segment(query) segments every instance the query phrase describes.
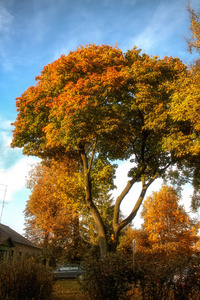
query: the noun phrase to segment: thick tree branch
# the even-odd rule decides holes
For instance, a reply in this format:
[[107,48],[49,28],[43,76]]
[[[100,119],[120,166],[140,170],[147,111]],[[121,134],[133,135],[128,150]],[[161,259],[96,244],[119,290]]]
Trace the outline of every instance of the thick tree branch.
[[120,205],[123,200],[130,190],[136,181],[136,179],[133,179],[128,181],[126,186],[120,195],[117,197],[114,208],[113,225],[113,227],[115,227],[117,223],[118,225],[119,215]]
[[118,236],[120,231],[128,225],[135,217],[142,203],[145,196],[146,192],[148,188],[156,178],[158,178],[161,174],[165,172],[165,170],[172,164],[170,163],[156,173],[154,175],[146,184],[144,180],[142,183],[142,189],[137,201],[133,209],[127,218],[126,218],[120,223],[118,223],[118,218],[117,213],[119,216],[119,207],[122,201],[126,195],[130,190],[133,185],[136,181],[137,180],[133,180],[128,182],[126,187],[120,196],[118,197],[116,202],[117,206],[115,209],[116,209],[116,215],[114,215],[113,222],[113,226],[114,234],[116,241],[118,240]]
[[142,189],[137,201],[133,209],[127,218],[122,221],[117,227],[118,227],[118,231],[120,231],[130,223],[135,217],[142,203],[148,188],[151,184],[159,175],[158,173],[152,177],[147,183],[143,182],[142,185]]

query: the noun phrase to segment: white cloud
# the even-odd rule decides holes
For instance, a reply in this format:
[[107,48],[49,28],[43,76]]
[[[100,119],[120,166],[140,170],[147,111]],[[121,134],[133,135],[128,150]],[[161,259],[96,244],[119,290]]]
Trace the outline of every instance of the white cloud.
[[[24,221],[23,211],[25,208],[26,201],[28,197],[29,190],[26,189],[26,179],[29,175],[28,174],[32,167],[32,165],[39,161],[39,158],[23,156],[21,149],[16,148],[11,150],[10,145],[12,138],[12,134],[11,121],[7,120],[0,116],[0,217],[2,217],[2,222],[7,225],[21,233],[23,233]],[[3,202],[5,199],[5,204],[10,204],[3,207]]]
[[9,146],[11,142],[11,137],[12,131],[11,126],[11,122],[12,121],[8,120],[3,119],[0,115],[0,128],[1,134],[0,141],[0,145]]
[[[25,188],[26,180],[27,175],[28,177],[28,173],[31,169],[33,164],[37,162],[38,160],[39,159],[28,157],[22,157],[17,163],[7,170],[3,169],[0,169],[0,184],[4,186],[2,186],[2,190],[5,190],[5,186],[7,186],[6,199],[6,201],[10,201],[14,200],[14,195],[16,192],[21,190]],[[3,192],[1,192],[0,195],[1,200],[3,200]]]
[[11,121],[9,120],[5,120],[7,119],[2,118],[2,116],[0,116],[0,128],[6,130],[7,130],[11,128]]
[[33,157],[29,157],[23,156],[20,149],[11,149],[10,144],[12,140],[12,136],[11,121],[5,119],[0,116],[0,133],[1,131],[0,140],[0,201],[2,201],[4,197],[5,186],[7,186],[6,201],[10,201],[14,200],[14,196],[15,192],[19,191],[25,188],[26,180],[26,176],[27,176],[32,164],[40,160]]

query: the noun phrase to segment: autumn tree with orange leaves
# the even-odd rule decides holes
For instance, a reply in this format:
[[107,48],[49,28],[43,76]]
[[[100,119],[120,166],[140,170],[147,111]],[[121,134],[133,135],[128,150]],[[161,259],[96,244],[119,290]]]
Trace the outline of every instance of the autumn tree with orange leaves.
[[[29,173],[29,177],[26,185],[31,191],[25,210],[25,234],[28,239],[40,245],[44,249],[43,254],[47,260],[71,261],[76,262],[80,260],[88,251],[92,252],[98,249],[98,235],[96,231],[94,222],[83,205],[84,194],[83,183],[81,179],[81,174],[73,160],[66,159],[62,158],[62,160],[52,160],[49,162],[42,162],[35,165]],[[112,232],[113,203],[110,193],[110,187],[100,181],[100,175],[102,171],[102,164],[96,167],[96,172],[100,168],[98,175],[98,180],[93,191],[94,200],[100,213],[106,228],[107,232]],[[96,174],[92,174],[92,180],[96,181]],[[100,200],[95,198],[100,196]]]
[[[179,101],[174,96],[180,82],[184,82],[189,77],[187,67],[177,58],[167,57],[163,59],[152,57],[135,48],[124,53],[118,47],[88,45],[61,57],[52,63],[45,66],[40,76],[36,76],[37,84],[29,88],[18,98],[16,103],[18,112],[17,119],[14,125],[14,133],[12,147],[23,147],[23,154],[36,156],[46,159],[58,157],[68,157],[78,164],[80,173],[82,174],[84,198],[83,204],[89,211],[95,223],[99,238],[101,256],[105,256],[108,251],[108,238],[105,225],[93,197],[94,185],[100,180],[107,182],[112,187],[115,167],[112,163],[116,160],[131,160],[132,164],[129,173],[129,179],[124,189],[115,201],[113,218],[112,249],[116,248],[120,232],[133,220],[145,196],[147,189],[156,178],[162,177],[170,166],[182,165],[186,162],[188,157],[199,155],[199,136],[196,128],[191,120],[183,120],[173,119],[171,105]],[[119,217],[120,207],[123,200],[137,182],[141,182],[141,192],[138,199],[133,198],[130,204],[130,214],[121,221]],[[101,164],[102,170],[98,175],[97,169]],[[92,179],[92,174],[96,174],[96,181]]]
[[153,192],[144,202],[142,214],[141,214],[144,221],[142,226],[146,233],[148,237],[149,242],[153,248],[161,247],[166,250],[181,251],[185,253],[190,253],[195,244],[197,240],[197,234],[198,226],[197,220],[191,218],[186,212],[184,208],[180,203],[180,196],[178,192],[172,187],[168,186],[162,186],[158,192]]
[[[58,259],[72,261],[79,261],[90,241],[85,241],[86,230],[85,230],[83,225],[79,220],[79,216],[81,213],[81,205],[80,203],[83,197],[81,180],[78,182],[78,178],[79,174],[76,174],[76,168],[73,164],[73,160],[67,161],[66,159],[63,161],[51,161],[51,164],[38,164],[31,170],[29,178],[27,181],[27,187],[32,191],[25,207],[26,233],[27,238],[40,245],[44,249],[43,254],[45,260],[54,261]],[[76,203],[74,203],[74,198],[76,198]],[[76,179],[76,185],[73,183]]]

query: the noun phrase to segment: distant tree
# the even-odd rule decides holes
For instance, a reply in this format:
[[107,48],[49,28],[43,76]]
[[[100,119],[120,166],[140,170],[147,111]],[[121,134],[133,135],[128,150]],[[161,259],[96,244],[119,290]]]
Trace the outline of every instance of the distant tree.
[[185,252],[190,252],[194,244],[197,239],[197,223],[191,219],[184,209],[184,207],[179,204],[180,197],[174,188],[167,186],[163,186],[159,192],[153,192],[144,202],[143,210],[142,215],[144,222],[142,226],[147,233],[148,239],[151,244],[153,248],[158,247],[164,247],[167,249],[174,249],[181,250]]
[[191,53],[194,51],[195,51],[200,54],[200,12],[197,12],[192,9],[190,5],[189,6],[188,4],[187,9],[189,13],[190,19],[190,27],[191,37],[187,39],[186,39],[188,46],[188,48]]
[[[51,265],[53,265],[57,262],[62,262],[67,261],[74,262],[78,262],[82,259],[84,254],[89,246],[82,238],[81,226],[79,223],[79,219],[77,214],[70,212],[63,212],[62,218],[58,215],[56,221],[57,226],[51,226],[45,231],[42,226],[38,227],[37,216],[32,213],[28,206],[26,206],[25,211],[25,233],[27,238],[41,246],[43,249],[43,259]],[[43,211],[41,209],[41,214]],[[53,221],[51,219],[49,222]],[[51,207],[48,208],[51,210]]]
[[[64,168],[71,163],[54,161],[50,166],[39,164],[31,171],[29,180],[27,181],[27,185],[31,190],[31,194],[25,208],[26,230],[26,235],[29,239],[38,243],[43,247],[46,258],[67,259],[73,261],[78,261],[85,251],[83,235],[84,235],[84,230],[79,221],[79,213],[77,209],[78,198],[81,198],[80,188],[77,183],[74,187],[73,180],[75,179],[65,175],[67,175],[66,171],[64,172],[65,178],[62,173]],[[74,168],[71,164],[69,168]],[[77,197],[75,202],[73,197]],[[76,184],[78,181],[76,177]]]
[[[103,181],[113,188],[114,171],[117,167],[111,163],[116,160],[131,159],[132,163],[129,173],[129,179],[125,188],[117,198],[114,207],[112,231],[113,249],[116,249],[120,232],[134,219],[145,196],[147,189],[155,179],[164,175],[170,166],[185,164],[189,157],[198,157],[200,148],[196,125],[190,120],[176,120],[172,114],[171,103],[175,106],[179,99],[174,96],[181,83],[187,81],[188,75],[186,66],[177,58],[167,57],[160,59],[156,57],[151,57],[135,48],[124,53],[116,47],[90,45],[85,47],[81,47],[67,55],[63,55],[56,61],[44,67],[41,75],[36,78],[37,82],[36,86],[28,88],[17,100],[18,115],[15,125],[12,147],[23,147],[23,154],[34,155],[44,158],[67,156],[79,164],[84,186],[84,200],[83,204],[89,211],[95,223],[102,257],[108,252],[108,235],[104,222],[96,204],[96,182]],[[120,220],[120,205],[136,182],[141,182],[141,192],[139,198],[132,202],[132,207],[127,218]],[[193,115],[195,119],[199,112],[195,110]],[[177,114],[183,113],[176,106]],[[95,173],[96,181],[92,178]]]

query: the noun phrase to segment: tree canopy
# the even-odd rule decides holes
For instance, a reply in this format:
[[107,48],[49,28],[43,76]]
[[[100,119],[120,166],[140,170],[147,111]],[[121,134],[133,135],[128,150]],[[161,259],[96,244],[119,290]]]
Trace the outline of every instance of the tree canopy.
[[[131,159],[132,166],[129,172],[130,179],[124,189],[115,202],[113,221],[113,243],[116,247],[120,231],[133,220],[144,198],[147,189],[154,180],[164,174],[169,166],[186,162],[189,157],[197,157],[200,151],[198,129],[190,118],[176,118],[175,108],[178,116],[185,109],[179,107],[178,89],[187,81],[190,86],[190,73],[187,68],[178,58],[166,57],[162,59],[158,57],[152,57],[135,48],[124,53],[117,47],[88,45],[68,54],[67,56],[63,55],[56,61],[44,67],[41,75],[36,77],[37,85],[27,89],[16,101],[18,113],[13,136],[12,147],[23,147],[23,153],[29,155],[35,155],[42,158],[67,157],[76,162],[82,175],[84,190],[84,204],[88,209],[96,224],[100,242],[102,256],[107,252],[107,235],[104,223],[95,203],[93,194],[95,183],[92,177],[96,173],[96,181],[101,180],[107,181],[110,187],[113,188],[114,168],[113,161],[118,160]],[[141,193],[138,199],[133,199],[132,208],[128,217],[123,220],[119,220],[120,205],[126,195],[137,181],[142,183]],[[101,173],[97,171],[99,166],[103,167]]]

